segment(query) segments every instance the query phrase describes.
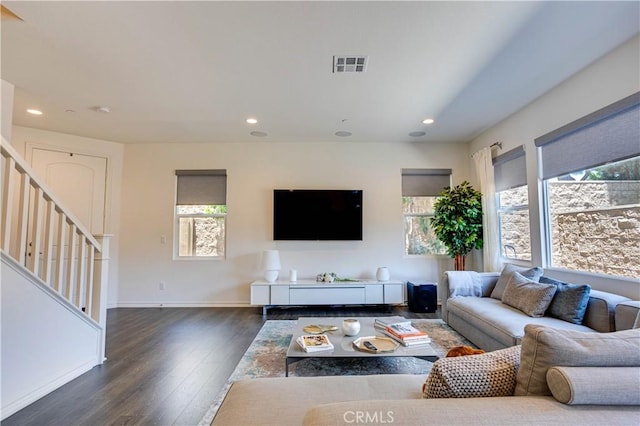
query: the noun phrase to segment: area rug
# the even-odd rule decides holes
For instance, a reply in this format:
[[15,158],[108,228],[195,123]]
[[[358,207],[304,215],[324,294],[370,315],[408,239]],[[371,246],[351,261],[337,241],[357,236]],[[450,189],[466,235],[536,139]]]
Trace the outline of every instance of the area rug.
[[[267,377],[285,377],[285,357],[297,320],[267,320],[263,326],[201,421],[199,425],[209,425],[233,382],[244,379]],[[383,357],[379,358],[325,359],[316,358],[299,361],[290,368],[289,377],[345,375],[385,374],[412,374],[427,375],[431,368],[431,362],[415,358],[401,357]],[[443,320],[411,319],[414,326],[428,333],[432,340],[431,345],[439,357],[443,357],[450,348],[460,345],[474,345],[451,328]]]

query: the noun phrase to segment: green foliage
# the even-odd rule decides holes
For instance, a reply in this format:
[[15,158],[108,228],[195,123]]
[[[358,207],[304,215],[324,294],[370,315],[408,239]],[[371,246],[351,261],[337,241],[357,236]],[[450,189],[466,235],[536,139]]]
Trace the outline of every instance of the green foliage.
[[446,188],[440,193],[434,207],[435,215],[430,221],[434,232],[438,238],[447,248],[447,254],[452,258],[459,254],[464,256],[473,249],[481,249],[483,245],[482,212],[481,194],[466,181],[452,189]]
[[607,180],[611,181],[628,180],[640,180],[640,157],[605,165],[589,170],[584,180],[595,181],[600,181]]
[[225,205],[207,205],[204,209],[203,213],[208,214],[226,214],[227,212],[227,206]]

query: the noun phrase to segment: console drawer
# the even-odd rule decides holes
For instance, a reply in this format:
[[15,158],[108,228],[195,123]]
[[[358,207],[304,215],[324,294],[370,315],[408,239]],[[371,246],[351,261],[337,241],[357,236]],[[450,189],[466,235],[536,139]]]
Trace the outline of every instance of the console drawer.
[[289,304],[312,305],[353,304],[365,304],[365,286],[360,286],[338,287],[326,286],[306,287],[298,288],[290,287],[290,293]]

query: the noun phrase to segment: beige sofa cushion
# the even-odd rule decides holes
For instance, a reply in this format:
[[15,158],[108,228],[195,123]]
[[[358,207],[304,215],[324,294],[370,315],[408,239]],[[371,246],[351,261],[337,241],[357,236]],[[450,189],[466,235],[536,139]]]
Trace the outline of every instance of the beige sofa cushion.
[[640,367],[551,367],[547,373],[547,383],[555,399],[563,403],[571,405],[640,405]]
[[556,284],[541,284],[526,278],[517,272],[514,272],[506,286],[502,298],[502,302],[519,310],[531,317],[542,317],[549,306],[557,290]]
[[634,328],[640,328],[640,301],[630,301],[619,303],[615,308],[615,324],[616,330],[624,330]]
[[426,375],[391,374],[387,375],[303,377],[289,377],[246,379],[233,383],[213,421],[213,426],[223,426],[256,425],[267,426],[300,425],[306,411],[315,405],[340,401],[361,401],[365,400],[406,399],[421,400],[421,386],[424,382]]
[[[385,401],[375,400],[326,404],[318,405],[309,410],[304,417],[303,425],[307,426],[346,425],[344,426],[384,424],[388,426],[433,425],[475,425],[479,424],[496,425],[564,425],[636,425],[640,411],[640,406],[567,406],[557,401],[552,397],[509,397],[452,399],[430,399]],[[281,419],[281,425],[289,425],[300,424],[287,417]]]
[[546,378],[547,370],[553,366],[618,367],[640,367],[640,329],[635,329],[609,333],[595,333],[556,329],[550,327],[529,324],[525,326],[525,334],[522,340],[522,347],[520,367],[518,371],[515,395],[551,395]]
[[538,281],[543,272],[542,268],[536,267],[528,269],[510,264],[506,264],[503,269],[491,293],[490,297],[495,299],[502,300],[503,294],[506,286],[514,272],[518,272],[523,276],[534,281]]
[[435,362],[423,387],[423,398],[459,398],[482,397],[509,396],[513,395],[516,383],[516,378],[520,357],[520,345],[483,354],[449,358],[442,358]]

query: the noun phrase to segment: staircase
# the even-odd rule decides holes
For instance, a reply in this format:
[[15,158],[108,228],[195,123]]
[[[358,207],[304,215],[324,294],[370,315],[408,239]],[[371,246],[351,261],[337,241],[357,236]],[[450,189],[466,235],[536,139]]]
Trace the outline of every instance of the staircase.
[[2,166],[0,234],[2,343],[1,347],[2,395],[1,420],[104,361],[105,351],[109,235],[93,236],[52,192],[8,142],[3,138],[0,145]]

